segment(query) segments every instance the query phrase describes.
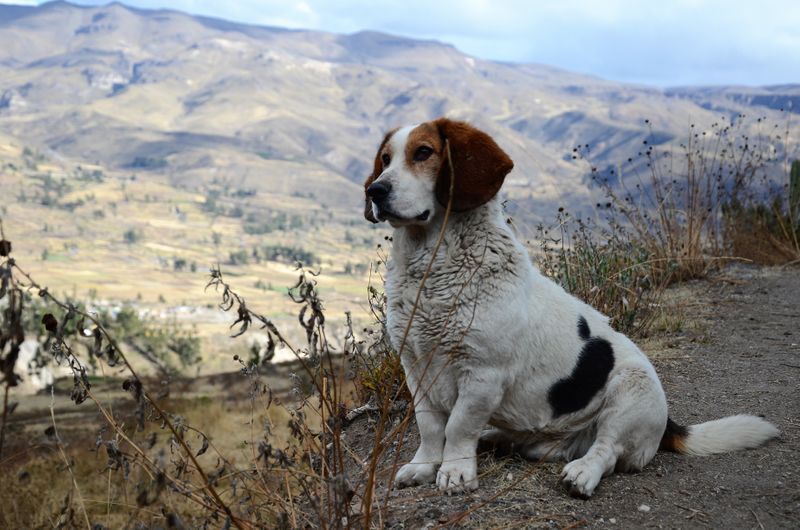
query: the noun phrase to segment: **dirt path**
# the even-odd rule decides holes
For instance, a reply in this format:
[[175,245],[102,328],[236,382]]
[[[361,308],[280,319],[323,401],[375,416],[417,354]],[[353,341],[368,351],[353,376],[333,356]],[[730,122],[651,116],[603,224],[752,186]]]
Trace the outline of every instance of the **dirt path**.
[[[388,527],[415,528],[458,522],[468,527],[560,527],[581,526],[601,528],[800,528],[800,270],[754,269],[735,267],[710,282],[698,282],[681,288],[677,295],[684,302],[685,331],[673,332],[652,355],[668,396],[671,417],[687,425],[741,412],[763,415],[782,430],[780,438],[759,449],[709,457],[690,457],[660,452],[641,474],[615,474],[603,481],[591,501],[569,498],[559,483],[560,464],[536,464],[514,457],[480,456],[481,489],[472,494],[441,497],[431,485],[392,492]],[[401,461],[408,461],[418,441],[413,425],[401,450]]]

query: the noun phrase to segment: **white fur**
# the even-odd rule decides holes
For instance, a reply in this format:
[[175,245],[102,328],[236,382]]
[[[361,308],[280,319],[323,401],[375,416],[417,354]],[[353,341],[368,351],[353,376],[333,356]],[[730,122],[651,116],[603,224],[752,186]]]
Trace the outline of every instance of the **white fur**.
[[[473,490],[478,487],[476,449],[480,437],[511,440],[527,457],[569,461],[561,475],[573,494],[591,496],[602,477],[616,470],[640,470],[656,453],[667,423],[667,403],[659,380],[648,358],[626,337],[610,328],[607,318],[540,274],[504,217],[498,198],[470,211],[451,214],[439,252],[432,254],[443,223],[443,208],[436,203],[432,181],[425,185],[395,158],[380,178],[392,179],[392,208],[411,215],[429,207],[433,213],[427,221],[396,226],[386,282],[388,302],[387,325],[393,347],[399,351],[413,400],[422,443],[411,461],[397,472],[396,481],[400,486],[436,482],[441,491]],[[587,321],[592,337],[606,339],[614,349],[614,365],[605,385],[583,409],[555,417],[547,395],[553,384],[571,374],[584,344],[577,327],[581,316]],[[754,446],[778,432],[769,424],[733,418],[692,427],[688,445],[700,453]],[[394,152],[402,153],[410,128],[402,128],[392,138]],[[415,310],[415,300],[430,260],[434,260]],[[483,432],[488,423],[494,429]]]
[[689,434],[685,442],[683,453],[693,455],[700,456],[739,450],[757,446],[778,435],[779,431],[774,425],[759,417],[750,415],[735,415],[728,417],[706,422],[689,427]]

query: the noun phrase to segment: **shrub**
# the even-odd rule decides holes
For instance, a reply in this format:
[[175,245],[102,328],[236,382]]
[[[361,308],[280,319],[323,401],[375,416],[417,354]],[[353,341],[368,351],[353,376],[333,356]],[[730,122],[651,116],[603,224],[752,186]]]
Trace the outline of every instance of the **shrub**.
[[[674,281],[703,276],[709,269],[737,256],[727,254],[736,250],[730,238],[730,215],[726,216],[725,212],[740,214],[744,210],[738,207],[745,197],[755,197],[771,186],[779,172],[780,156],[787,153],[786,136],[774,132],[750,136],[747,131],[768,128],[762,117],[753,123],[741,115],[730,122],[723,117],[704,131],[692,124],[686,141],[676,149],[657,147],[649,140],[657,136],[648,119],[649,137],[642,142],[642,150],[617,167],[611,167],[603,171],[591,166],[590,180],[605,193],[607,206],[605,210],[607,224],[625,226],[640,247],[645,249],[654,268],[654,279],[659,283],[670,278]],[[590,145],[580,145],[574,149],[574,157],[591,161]],[[763,196],[749,204],[765,206],[768,202]]]
[[785,182],[775,187],[763,187],[767,190],[746,190],[723,208],[725,237],[734,255],[767,264],[781,264],[800,261],[800,160],[794,160],[787,172]]
[[114,313],[107,310],[99,311],[97,318],[99,324],[120,340],[124,344],[164,374],[175,374],[178,367],[183,368],[195,365],[200,361],[200,340],[194,330],[188,330],[174,322],[159,323],[153,320],[143,319],[133,307],[124,306]]
[[246,234],[253,235],[263,235],[272,232],[274,228],[272,223],[267,221],[259,223],[250,222],[243,224],[243,229]]
[[[212,413],[228,417],[228,409],[206,403],[200,412],[184,415],[178,403],[168,398],[170,378],[150,380],[140,377],[129,362],[128,349],[147,355],[161,347],[181,357],[197,344],[171,331],[156,332],[131,308],[95,314],[79,304],[59,300],[8,258],[12,247],[0,236],[1,305],[0,342],[12,348],[0,350],[6,388],[15,381],[11,358],[29,328],[46,334],[49,353],[73,372],[69,393],[75,404],[92,401],[104,423],[89,450],[99,451],[100,462],[61,437],[55,418],[46,433],[57,452],[7,461],[0,473],[2,480],[21,480],[26,496],[25,510],[14,508],[0,517],[11,526],[34,526],[58,519],[66,526],[119,525],[137,522],[149,526],[246,528],[322,526],[328,528],[369,525],[383,500],[372,496],[379,469],[379,457],[402,441],[411,408],[396,408],[403,388],[397,356],[386,350],[382,322],[371,346],[356,339],[348,314],[343,350],[337,351],[328,341],[323,303],[318,297],[315,273],[298,268],[298,280],[288,293],[296,304],[305,339],[303,346],[292,344],[267,317],[252,311],[224,280],[221,271],[213,269],[209,286],[221,295],[221,309],[236,313],[234,337],[257,325],[268,335],[268,358],[276,347],[288,349],[297,357],[298,373],[289,375],[294,391],[281,407],[260,376],[261,364],[234,357],[250,387],[251,429],[242,429],[234,422],[227,429],[242,433],[251,458],[244,460],[219,450],[219,432],[209,435],[198,428]],[[344,425],[360,414],[371,411],[377,413],[374,450],[366,468],[352,467],[352,453],[343,436]],[[109,368],[129,396],[127,404],[105,402],[95,386],[109,379],[92,376],[86,362]],[[350,411],[347,405],[347,372],[355,374],[358,394],[373,404]],[[25,292],[39,293],[43,305],[35,319],[24,320]],[[371,297],[376,315],[383,315],[383,296],[373,288]],[[57,488],[58,501],[53,500],[51,488],[24,489],[27,481]],[[49,479],[57,464],[66,470],[67,481]],[[0,434],[0,453],[10,411],[6,402]],[[111,503],[112,492],[130,492],[130,501]],[[276,420],[289,426],[286,438],[277,432]],[[407,414],[398,425],[392,420],[398,411]],[[83,502],[108,495],[109,503]]]
[[218,201],[220,197],[220,190],[209,190],[201,207],[203,211],[213,214],[218,213],[219,206],[218,205]]
[[245,265],[249,263],[249,253],[245,249],[240,250],[229,253],[229,258],[228,263],[231,265]]
[[294,264],[298,262],[308,265],[314,265],[319,263],[319,258],[313,252],[305,250],[299,247],[280,245],[268,245],[261,248],[259,254],[264,260]]
[[615,224],[602,228],[589,219],[574,219],[564,210],[560,209],[555,227],[538,227],[540,243],[539,266],[542,273],[557,282],[569,292],[608,316],[613,327],[619,331],[634,336],[646,335],[654,318],[668,275],[664,275],[658,262],[654,262],[647,248],[621,225]]
[[143,234],[141,230],[132,228],[124,231],[123,238],[124,242],[130,245],[137,243],[142,240]]
[[156,170],[165,168],[168,164],[167,160],[163,157],[136,156],[128,167],[133,169]]

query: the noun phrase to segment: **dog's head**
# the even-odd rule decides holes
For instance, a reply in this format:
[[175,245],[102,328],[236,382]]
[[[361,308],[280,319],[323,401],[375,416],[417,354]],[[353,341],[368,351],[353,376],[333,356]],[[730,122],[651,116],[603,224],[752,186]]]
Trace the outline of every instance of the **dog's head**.
[[451,207],[453,211],[465,211],[486,203],[497,194],[506,176],[513,167],[513,162],[490,136],[466,123],[442,118],[434,121],[393,130],[386,135],[376,154],[373,172],[365,181],[365,218],[375,223],[385,220],[394,226],[427,224],[436,213],[444,210],[450,199],[451,177],[453,194]]

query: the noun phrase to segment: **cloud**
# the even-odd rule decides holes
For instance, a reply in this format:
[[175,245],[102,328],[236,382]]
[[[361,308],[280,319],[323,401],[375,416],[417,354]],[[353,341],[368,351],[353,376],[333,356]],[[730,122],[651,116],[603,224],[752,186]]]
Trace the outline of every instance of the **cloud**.
[[142,7],[164,7],[250,23],[348,33],[369,29],[422,38],[432,38],[452,43],[465,52],[480,57],[497,60],[542,63],[619,80],[660,85],[697,84],[764,84],[800,81],[800,3],[795,0],[761,0],[757,2],[736,2],[717,0],[666,0],[662,2],[642,2],[638,0],[561,0],[557,2],[530,0],[408,0],[401,1],[325,0],[242,0],[235,2],[218,2],[214,0],[129,0],[130,4]]

